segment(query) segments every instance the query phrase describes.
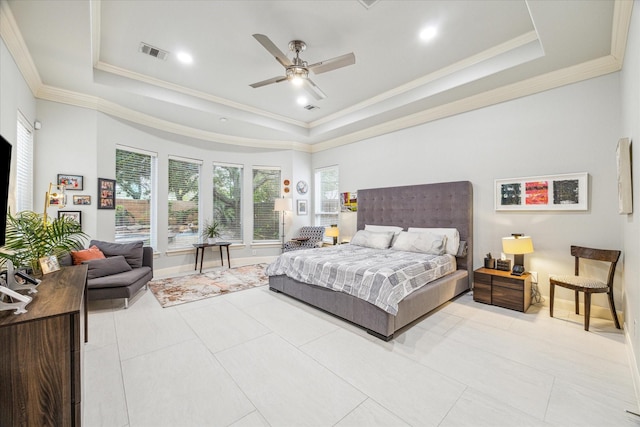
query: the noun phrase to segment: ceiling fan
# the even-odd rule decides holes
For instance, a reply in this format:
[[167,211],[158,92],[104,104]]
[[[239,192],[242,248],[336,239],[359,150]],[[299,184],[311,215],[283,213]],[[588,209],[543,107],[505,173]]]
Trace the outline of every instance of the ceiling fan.
[[351,65],[355,63],[355,55],[351,53],[334,58],[322,61],[309,65],[298,56],[302,52],[307,48],[305,42],[298,40],[291,41],[288,46],[291,51],[295,53],[295,57],[291,61],[267,36],[260,34],[254,34],[253,37],[270,53],[271,53],[280,64],[285,67],[285,75],[271,78],[266,80],[251,84],[251,87],[256,88],[275,83],[286,81],[290,81],[294,84],[299,85],[303,85],[306,90],[318,100],[326,98],[326,94],[308,77],[310,70],[315,74],[322,73]]

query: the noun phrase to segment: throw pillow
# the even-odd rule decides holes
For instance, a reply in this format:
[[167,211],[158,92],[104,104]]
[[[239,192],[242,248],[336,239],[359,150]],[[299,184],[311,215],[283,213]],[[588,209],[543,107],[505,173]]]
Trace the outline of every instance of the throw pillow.
[[89,260],[82,262],[88,265],[87,279],[91,279],[101,277],[108,276],[132,270],[132,268],[123,256],[115,256],[107,258]]
[[423,253],[435,255],[441,255],[445,253],[446,247],[447,237],[443,235],[439,235],[428,232],[410,232],[403,232],[397,237],[391,249],[403,251]]
[[132,268],[139,268],[142,266],[143,250],[143,241],[138,241],[130,243],[115,243],[92,240],[89,244],[94,244],[108,257],[122,255]]
[[73,264],[76,265],[82,264],[82,262],[94,259],[101,259],[106,258],[104,254],[97,246],[93,245],[90,248],[78,251],[71,251],[71,256],[73,260]]
[[360,246],[367,247],[375,249],[388,249],[394,236],[394,232],[375,232],[364,230],[359,230],[353,238],[351,239],[350,244]]

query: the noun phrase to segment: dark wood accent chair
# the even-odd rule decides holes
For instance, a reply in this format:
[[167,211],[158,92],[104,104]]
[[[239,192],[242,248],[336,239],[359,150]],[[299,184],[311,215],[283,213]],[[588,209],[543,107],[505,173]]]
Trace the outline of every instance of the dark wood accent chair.
[[[608,297],[609,305],[614,322],[617,329],[621,328],[615,309],[613,293],[613,283],[616,266],[622,251],[614,250],[606,250],[575,246],[571,246],[571,255],[575,257],[575,275],[556,275],[550,277],[550,316],[553,317],[554,297],[555,285],[570,289],[575,290],[575,312],[579,315],[579,291],[584,293],[585,316],[584,327],[585,331],[589,330],[591,298],[591,293],[607,293]],[[604,282],[595,278],[579,275],[579,262],[580,258],[601,261],[610,263],[607,281]]]

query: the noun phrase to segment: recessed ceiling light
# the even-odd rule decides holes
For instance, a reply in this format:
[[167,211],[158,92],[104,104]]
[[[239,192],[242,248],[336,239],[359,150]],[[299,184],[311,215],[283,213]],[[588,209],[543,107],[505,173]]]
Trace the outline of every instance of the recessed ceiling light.
[[299,96],[296,101],[297,103],[298,104],[302,106],[307,105],[308,101],[308,99],[304,96]]
[[428,26],[430,27],[426,27],[420,31],[419,35],[420,39],[424,41],[428,41],[434,38],[437,34],[437,28],[433,26]]
[[193,58],[189,53],[183,52],[178,52],[176,56],[178,60],[182,63],[186,64],[190,64],[193,62]]

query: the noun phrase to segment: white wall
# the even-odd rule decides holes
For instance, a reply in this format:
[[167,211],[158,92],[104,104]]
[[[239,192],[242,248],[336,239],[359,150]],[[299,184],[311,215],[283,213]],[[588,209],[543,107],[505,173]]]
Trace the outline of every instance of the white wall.
[[[620,133],[620,109],[619,74],[606,76],[445,119],[342,147],[313,154],[313,168],[339,163],[341,191],[353,191],[358,189],[461,180],[471,180],[474,190],[474,265],[480,267],[487,252],[500,255],[501,237],[520,232],[532,235],[536,253],[524,256],[527,270],[538,272],[541,292],[548,296],[548,273],[573,273],[573,260],[569,252],[570,245],[575,244],[601,248],[622,248],[621,218],[617,213],[616,146]],[[585,212],[495,212],[494,207],[494,179],[568,173],[588,172],[590,179],[590,210]],[[615,299],[619,310],[623,309],[621,273],[624,269],[623,263],[617,271]],[[556,298],[572,300],[573,292],[558,288]],[[599,295],[593,297],[594,303],[607,308],[606,297]]]
[[[635,361],[634,378],[636,382],[636,393],[639,389],[638,378],[638,366],[640,366],[640,339],[637,324],[640,314],[640,286],[639,281],[640,271],[640,185],[637,178],[640,174],[640,170],[636,167],[633,172],[634,178],[633,192],[634,208],[633,214],[623,216],[621,227],[623,238],[623,248],[625,260],[624,287],[625,293],[625,326],[627,338],[631,345],[632,357]],[[640,141],[636,138],[640,133],[640,11],[638,2],[635,2],[627,44],[624,65],[621,74],[622,112],[622,136],[632,138],[632,159],[640,159]]]
[[[54,182],[58,173],[84,175],[85,190],[71,193],[92,195],[92,206],[67,206],[65,210],[82,210],[83,230],[94,239],[114,241],[115,210],[97,210],[97,178],[115,178],[115,150],[117,144],[154,152],[158,154],[158,196],[157,205],[158,243],[154,248],[158,254],[154,267],[159,274],[193,270],[194,251],[192,247],[183,251],[167,251],[167,231],[168,211],[161,208],[168,205],[168,180],[166,172],[170,155],[203,160],[201,187],[204,219],[209,219],[213,210],[212,193],[212,162],[240,164],[244,166],[243,230],[245,245],[235,245],[231,252],[232,263],[259,262],[265,258],[269,259],[280,253],[280,244],[262,245],[252,245],[252,166],[276,166],[281,168],[283,179],[287,178],[294,183],[301,179],[309,180],[310,155],[291,151],[229,150],[210,149],[204,144],[187,144],[178,142],[178,137],[143,128],[94,111],[52,102],[38,100],[38,113],[42,128],[36,148],[36,189],[45,189],[50,181]],[[309,223],[310,216],[299,217],[288,213],[286,227],[286,238],[291,238],[298,228]],[[219,265],[218,255],[208,253],[206,258],[210,265]],[[53,208],[49,215],[58,215]]]
[[[33,123],[36,118],[36,102],[26,82],[23,78],[16,64],[3,41],[0,37],[0,134],[6,139],[15,147],[17,135],[17,124],[18,110],[26,118],[29,123]],[[16,164],[16,155],[12,154],[12,160],[11,171],[13,171],[12,178],[15,176]],[[10,183],[10,194],[14,194],[15,182],[13,178]],[[15,201],[10,198],[10,207],[12,212],[15,212],[14,205]],[[34,140],[37,140],[37,132],[34,136]]]

